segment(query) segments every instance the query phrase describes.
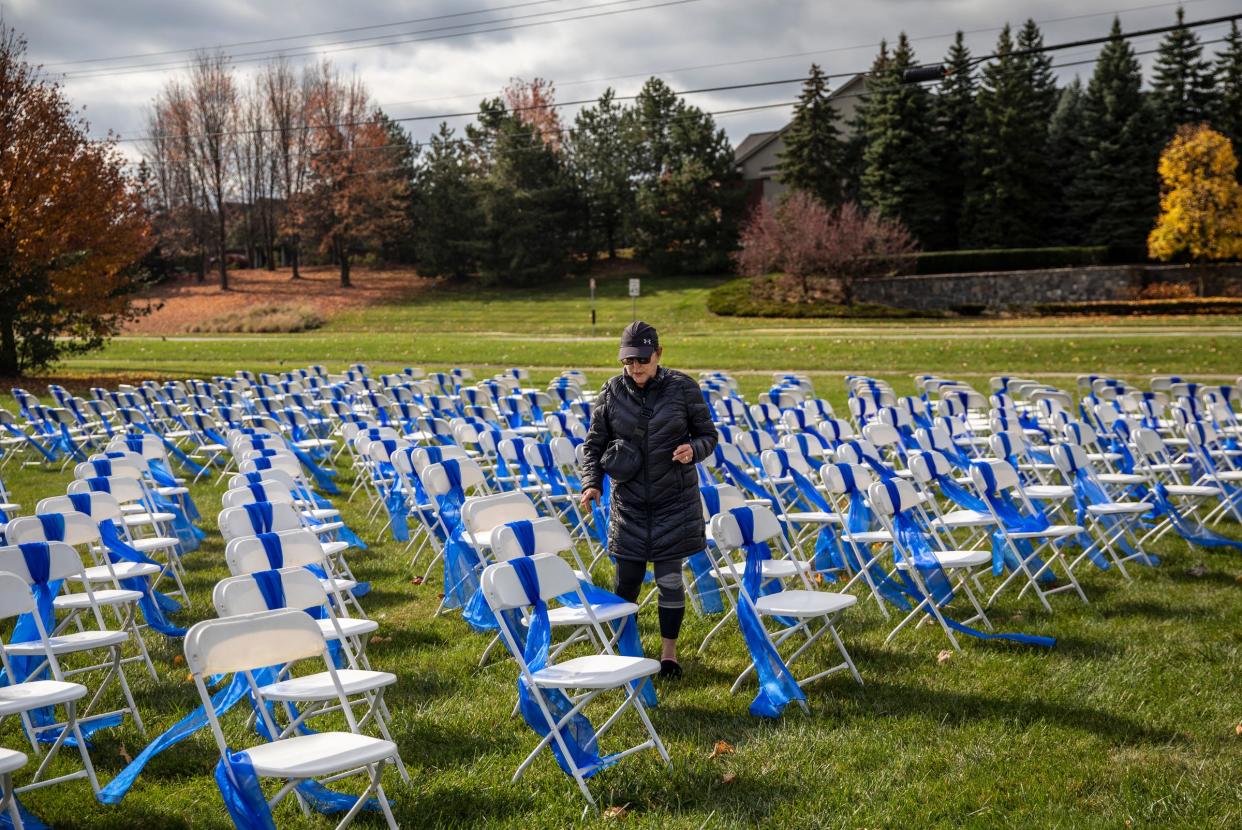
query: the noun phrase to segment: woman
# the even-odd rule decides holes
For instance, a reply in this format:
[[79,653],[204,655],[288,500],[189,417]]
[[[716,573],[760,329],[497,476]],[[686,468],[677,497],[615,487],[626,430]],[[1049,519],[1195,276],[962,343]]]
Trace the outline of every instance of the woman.
[[633,445],[636,470],[623,481],[613,481],[608,547],[617,564],[616,594],[632,603],[638,599],[648,562],[652,563],[659,593],[658,612],[662,641],[661,676],[676,679],[682,674],[675,647],[685,610],[682,561],[705,548],[705,532],[695,464],[714,452],[718,436],[697,383],[688,375],[659,366],[662,352],[655,328],[638,320],[623,332],[619,356],[624,370],[604,385],[593,406],[582,466],[582,507],[600,499],[604,473],[618,470],[611,445],[619,439]]

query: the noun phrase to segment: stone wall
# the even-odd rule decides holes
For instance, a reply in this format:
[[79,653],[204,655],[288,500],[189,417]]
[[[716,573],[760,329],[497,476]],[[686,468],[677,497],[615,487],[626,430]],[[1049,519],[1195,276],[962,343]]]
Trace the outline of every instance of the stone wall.
[[1155,265],[1107,266],[1018,271],[892,277],[861,281],[855,285],[855,301],[906,308],[931,309],[993,310],[1034,305],[1038,303],[1134,299],[1146,285],[1158,282],[1180,282],[1188,284],[1199,296],[1242,296],[1242,264],[1214,265]]

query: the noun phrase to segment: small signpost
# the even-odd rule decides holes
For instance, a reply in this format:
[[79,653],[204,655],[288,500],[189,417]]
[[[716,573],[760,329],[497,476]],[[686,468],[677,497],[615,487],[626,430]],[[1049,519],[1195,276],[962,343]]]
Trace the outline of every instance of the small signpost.
[[596,336],[596,315],[595,300],[596,280],[592,277],[589,281],[591,308],[591,315],[592,337]]
[[637,299],[640,295],[640,278],[629,278],[629,295],[632,300],[632,319],[637,321],[636,306]]

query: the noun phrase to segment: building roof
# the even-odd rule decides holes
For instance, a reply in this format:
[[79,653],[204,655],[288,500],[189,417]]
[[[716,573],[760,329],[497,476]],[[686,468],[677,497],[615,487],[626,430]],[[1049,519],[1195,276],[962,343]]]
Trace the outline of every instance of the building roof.
[[[791,124],[787,124],[779,130],[749,134],[735,149],[735,164],[741,165],[783,134]],[[829,99],[835,98],[842,95],[858,95],[865,91],[865,74],[856,74],[851,78],[829,94]],[[863,89],[859,90],[860,85]]]

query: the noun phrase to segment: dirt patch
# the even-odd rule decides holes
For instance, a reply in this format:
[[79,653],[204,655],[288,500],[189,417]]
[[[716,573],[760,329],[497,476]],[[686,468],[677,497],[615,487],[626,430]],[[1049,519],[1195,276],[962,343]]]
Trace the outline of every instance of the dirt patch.
[[237,316],[257,306],[309,307],[327,320],[340,312],[367,306],[397,302],[415,295],[436,282],[419,276],[411,269],[355,269],[352,274],[353,288],[341,288],[339,281],[339,271],[330,265],[302,269],[302,279],[290,280],[290,269],[229,271],[230,289],[222,292],[211,274],[203,284],[191,276],[171,280],[143,293],[141,299],[163,304],[156,310],[126,327],[126,334],[180,334],[195,330],[203,331],[209,321]]

